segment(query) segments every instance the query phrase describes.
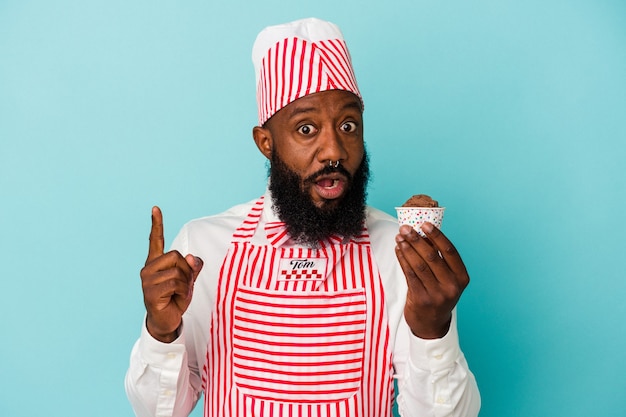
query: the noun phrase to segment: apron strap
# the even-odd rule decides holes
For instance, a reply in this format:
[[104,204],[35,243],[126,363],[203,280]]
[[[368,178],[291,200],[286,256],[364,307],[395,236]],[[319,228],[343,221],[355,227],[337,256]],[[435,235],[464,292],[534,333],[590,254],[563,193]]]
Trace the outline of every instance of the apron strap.
[[253,237],[261,216],[263,209],[264,196],[261,196],[254,204],[241,224],[233,234],[231,243],[239,243],[248,242]]

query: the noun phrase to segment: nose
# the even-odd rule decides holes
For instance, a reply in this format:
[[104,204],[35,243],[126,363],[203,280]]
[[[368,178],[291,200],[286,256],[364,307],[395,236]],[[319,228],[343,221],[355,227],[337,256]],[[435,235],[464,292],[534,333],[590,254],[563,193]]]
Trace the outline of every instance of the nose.
[[332,129],[325,129],[320,136],[320,147],[318,153],[318,161],[323,164],[328,164],[328,161],[338,162],[339,161],[345,161],[348,157],[348,153],[340,133]]

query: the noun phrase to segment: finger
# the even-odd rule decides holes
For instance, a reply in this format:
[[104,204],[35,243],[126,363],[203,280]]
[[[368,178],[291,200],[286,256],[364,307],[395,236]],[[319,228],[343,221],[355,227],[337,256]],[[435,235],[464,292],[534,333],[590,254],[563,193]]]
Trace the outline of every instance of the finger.
[[141,270],[140,275],[143,281],[145,281],[148,285],[153,282],[159,277],[163,276],[162,272],[168,272],[172,274],[179,274],[187,282],[191,281],[191,277],[193,271],[183,257],[176,251],[171,251],[151,261]]
[[179,252],[175,250],[173,250],[148,262],[141,271],[142,277],[147,277],[153,273],[170,269],[180,269],[187,274],[191,274],[192,270]]
[[407,250],[405,254],[408,256],[409,262],[414,259],[417,262],[422,262],[426,264],[420,265],[418,269],[424,269],[440,259],[435,248],[428,238],[424,237],[419,234],[410,226],[404,225],[400,227],[400,232],[395,241],[399,244],[405,244]]
[[413,268],[405,256],[404,252],[406,251],[401,248],[401,244],[396,245],[396,256],[407,280],[407,284],[415,291],[422,293],[427,293],[426,287]]
[[460,280],[460,284],[466,286],[469,281],[469,277],[464,263],[460,255],[450,240],[438,228],[427,222],[422,226],[422,230],[438,251],[447,266]]
[[431,292],[435,291],[439,284],[435,275],[431,269],[431,264],[433,260],[428,261],[427,256],[432,256],[433,250],[426,240],[418,235],[410,226],[406,228],[402,227],[399,234],[396,238],[397,247],[396,248],[396,253],[402,268],[409,282],[413,280],[418,280],[421,285],[427,292]]
[[182,314],[191,300],[190,285],[183,280],[175,279],[167,279],[144,290],[144,302],[148,312],[154,314],[172,307],[175,304]]
[[165,294],[161,294],[158,296],[171,295],[174,293],[185,294],[190,282],[187,274],[177,269],[169,269],[167,270],[158,272],[152,275],[150,280],[143,283],[145,290],[153,291],[158,288],[169,288],[173,289],[177,287],[178,291],[170,291]]
[[163,223],[162,213],[159,207],[155,206],[152,209],[152,225],[150,234],[149,239],[149,250],[147,259],[146,264],[151,261],[160,256],[164,254],[164,246]]

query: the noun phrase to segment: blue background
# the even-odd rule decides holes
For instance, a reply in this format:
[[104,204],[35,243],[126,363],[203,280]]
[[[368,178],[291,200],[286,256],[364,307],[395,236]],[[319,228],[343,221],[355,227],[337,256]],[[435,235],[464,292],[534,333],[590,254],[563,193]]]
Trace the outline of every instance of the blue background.
[[1,277],[0,416],[132,416],[122,387],[129,352],[139,332],[144,310],[138,273],[146,257],[151,205],[159,204],[164,211],[167,243],[186,221],[259,196],[264,191],[266,164],[250,138],[256,115],[251,47],[257,32],[265,26],[313,15],[339,23],[349,44],[366,107],[366,139],[374,171],[368,202],[390,213],[412,193],[430,193],[448,208],[443,228],[461,252],[473,279],[459,306],[462,346],[479,383],[483,400],[482,416],[626,416],[626,281],[623,268],[626,194],[626,2],[617,0],[430,0],[265,2],[240,1],[0,0],[0,271]]

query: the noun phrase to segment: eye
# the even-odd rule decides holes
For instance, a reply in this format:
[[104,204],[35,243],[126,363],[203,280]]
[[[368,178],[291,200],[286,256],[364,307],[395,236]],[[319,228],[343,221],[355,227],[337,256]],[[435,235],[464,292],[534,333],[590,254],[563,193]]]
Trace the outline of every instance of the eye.
[[311,135],[315,133],[315,129],[313,125],[309,124],[305,124],[297,128],[297,132],[303,135],[307,136]]
[[354,122],[346,122],[341,125],[341,130],[346,133],[352,133],[356,131],[357,129],[357,124]]

